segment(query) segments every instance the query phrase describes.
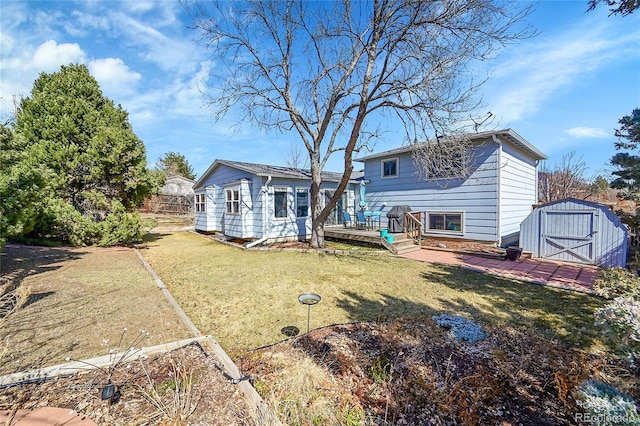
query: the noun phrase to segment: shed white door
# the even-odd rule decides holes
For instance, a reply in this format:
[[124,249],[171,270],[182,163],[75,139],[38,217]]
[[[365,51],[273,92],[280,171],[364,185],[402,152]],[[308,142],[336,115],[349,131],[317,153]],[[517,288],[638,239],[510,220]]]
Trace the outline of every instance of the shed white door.
[[599,214],[598,210],[545,210],[541,218],[540,257],[553,260],[582,263],[595,264],[596,260]]

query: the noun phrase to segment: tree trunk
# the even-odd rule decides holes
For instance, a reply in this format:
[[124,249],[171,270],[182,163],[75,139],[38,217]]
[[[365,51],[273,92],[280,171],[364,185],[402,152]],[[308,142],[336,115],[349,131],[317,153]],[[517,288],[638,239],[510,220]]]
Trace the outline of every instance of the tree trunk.
[[321,183],[321,168],[318,160],[312,156],[310,169],[312,181],[310,191],[312,224],[310,246],[313,248],[320,248],[324,247],[324,223],[326,219],[325,215],[323,215],[322,200],[320,187]]

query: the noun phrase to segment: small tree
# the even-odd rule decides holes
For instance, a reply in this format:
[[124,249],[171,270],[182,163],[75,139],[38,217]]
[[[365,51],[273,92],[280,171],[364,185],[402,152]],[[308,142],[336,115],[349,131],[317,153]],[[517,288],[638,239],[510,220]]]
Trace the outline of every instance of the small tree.
[[[612,157],[610,162],[617,170],[612,173],[616,177],[611,184],[611,187],[620,190],[620,195],[624,198],[636,201],[640,201],[640,156],[624,152],[619,152]],[[618,121],[621,127],[614,132],[618,139],[615,145],[616,150],[636,150],[640,142],[640,108],[635,108],[631,114],[623,117]]]
[[573,151],[562,157],[561,163],[555,165],[552,170],[545,161],[539,173],[539,201],[543,203],[551,202],[567,198],[586,197],[589,193],[589,185],[584,177],[587,166],[582,157],[576,158],[576,153]]
[[[289,0],[285,1],[216,2],[208,3],[197,1],[188,5],[204,43],[213,50],[218,60],[213,77],[216,84],[210,96],[210,104],[219,119],[232,109],[242,112],[238,122],[249,121],[268,129],[286,132],[294,131],[308,154],[311,179],[311,247],[324,246],[324,224],[347,186],[353,168],[352,161],[354,153],[373,144],[380,134],[379,122],[395,117],[405,127],[407,141],[423,141],[432,130],[441,135],[449,133],[452,124],[466,117],[478,105],[475,96],[482,79],[476,79],[469,71],[473,62],[488,60],[506,44],[531,34],[528,28],[515,28],[531,9],[514,9],[515,3],[487,0],[448,1],[392,0],[315,2]],[[330,157],[339,152],[343,157],[343,176],[331,199],[323,205],[321,189],[321,173]]]
[[156,169],[161,171],[168,175],[177,175],[182,176],[188,179],[194,180],[196,176],[192,166],[183,154],[171,151],[166,153],[156,161]]

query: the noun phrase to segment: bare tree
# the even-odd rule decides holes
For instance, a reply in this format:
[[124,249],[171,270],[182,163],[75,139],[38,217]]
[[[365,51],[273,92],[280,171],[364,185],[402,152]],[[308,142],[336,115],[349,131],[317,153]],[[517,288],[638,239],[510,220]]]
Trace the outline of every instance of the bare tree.
[[541,168],[539,176],[539,201],[543,203],[551,202],[568,198],[581,198],[586,199],[591,193],[589,184],[584,176],[587,166],[581,157],[577,158],[574,150],[563,156],[560,164],[556,164],[553,169],[545,162]]
[[301,169],[301,168],[308,169],[308,157],[301,149],[299,144],[291,144],[289,152],[282,158],[287,166],[292,168]]
[[[390,0],[314,2],[287,0],[206,3],[196,0],[186,5],[205,44],[211,48],[219,61],[208,93],[214,113],[220,118],[233,108],[242,112],[239,122],[247,120],[269,129],[297,133],[308,154],[312,181],[310,194],[312,223],[311,246],[324,246],[324,223],[348,184],[352,169],[353,154],[372,144],[380,135],[379,123],[394,118],[404,124],[406,141],[424,140],[429,132],[449,133],[452,123],[458,122],[477,106],[477,89],[484,79],[476,79],[471,70],[473,62],[489,60],[507,44],[532,34],[529,27],[520,24],[531,10],[529,6],[520,7],[518,3],[496,0]],[[331,155],[340,152],[344,160],[344,173],[332,199],[323,207],[320,189],[322,171]]]

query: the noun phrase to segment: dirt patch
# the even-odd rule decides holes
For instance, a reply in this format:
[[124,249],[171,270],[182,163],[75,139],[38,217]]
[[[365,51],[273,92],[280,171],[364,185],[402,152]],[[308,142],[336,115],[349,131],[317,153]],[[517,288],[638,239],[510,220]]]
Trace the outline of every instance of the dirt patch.
[[20,309],[5,320],[0,332],[0,375],[63,363],[66,357],[84,359],[102,355],[119,337],[125,327],[134,335],[143,329],[150,333],[147,346],[188,338],[191,334],[140,263],[132,248],[55,248],[7,245],[2,254],[2,275],[0,279],[0,294],[20,288],[29,290],[28,300]]
[[250,425],[254,424],[240,390],[219,371],[217,362],[205,347],[194,344],[172,352],[145,359],[124,363],[115,369],[112,379],[117,388],[114,398],[103,400],[101,394],[109,382],[107,375],[96,369],[86,373],[39,383],[26,384],[0,390],[0,410],[33,409],[39,407],[51,406],[73,410],[101,425],[126,425],[137,424],[152,425],[187,424],[210,425]]
[[448,249],[446,250],[479,253],[483,253],[499,255],[505,255],[505,250],[494,245],[471,241],[465,241],[453,239],[439,238],[427,238],[422,241],[422,247],[429,248]]
[[[497,255],[505,255],[505,250],[494,245],[481,243],[476,241],[465,241],[453,239],[441,238],[427,238],[422,241],[422,247],[428,248],[447,249],[445,250],[478,253]],[[309,243],[305,241],[289,241],[269,244],[268,248],[281,249],[293,249],[306,250],[310,249]],[[333,243],[328,240],[326,243],[329,248]]]
[[490,337],[477,343],[458,341],[429,318],[419,320],[403,320],[384,323],[363,323],[335,326],[313,331],[309,335],[254,352],[248,356],[244,366],[255,375],[262,395],[288,424],[381,424],[405,425],[448,424],[518,424],[559,425],[575,423],[575,413],[582,412],[574,399],[577,386],[587,378],[596,377],[622,387],[636,397],[640,397],[638,377],[625,381],[622,377],[633,377],[620,364],[509,328],[484,327]]

